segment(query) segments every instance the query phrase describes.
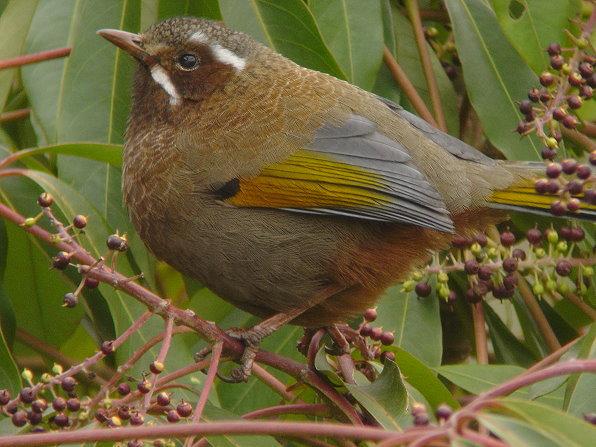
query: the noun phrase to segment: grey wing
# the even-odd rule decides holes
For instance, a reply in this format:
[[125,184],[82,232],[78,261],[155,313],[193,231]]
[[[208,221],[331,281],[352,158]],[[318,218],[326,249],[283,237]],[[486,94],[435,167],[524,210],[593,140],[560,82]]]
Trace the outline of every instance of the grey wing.
[[[293,208],[288,210],[319,214],[330,214],[382,221],[408,223],[445,232],[454,232],[453,222],[440,194],[416,167],[406,148],[378,131],[374,123],[360,115],[351,115],[347,121],[339,126],[327,124],[318,129],[308,151],[340,163],[334,168],[335,172],[344,165],[346,178],[352,175],[354,168],[371,174],[377,181],[369,182],[364,179],[360,187],[379,196],[379,206],[316,208],[299,209]],[[316,165],[317,157],[309,157],[308,162],[312,169],[325,169],[325,164]],[[293,158],[301,156],[296,154]]]

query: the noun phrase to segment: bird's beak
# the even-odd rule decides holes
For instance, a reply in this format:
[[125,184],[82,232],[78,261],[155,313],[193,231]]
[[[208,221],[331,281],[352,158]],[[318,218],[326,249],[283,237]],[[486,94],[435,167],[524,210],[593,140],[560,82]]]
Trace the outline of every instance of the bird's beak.
[[124,31],[112,29],[102,29],[97,31],[97,34],[101,36],[126,52],[140,61],[147,64],[151,63],[152,57],[140,46],[142,41],[140,36],[136,34]]

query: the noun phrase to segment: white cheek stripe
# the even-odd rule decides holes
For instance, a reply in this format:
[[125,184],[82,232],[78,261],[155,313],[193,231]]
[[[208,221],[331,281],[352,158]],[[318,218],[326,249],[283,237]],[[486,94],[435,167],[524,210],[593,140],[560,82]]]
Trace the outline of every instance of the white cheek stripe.
[[189,40],[194,41],[201,43],[203,43],[207,42],[207,38],[205,34],[201,31],[197,31],[191,36]]
[[172,82],[169,76],[165,70],[159,65],[155,65],[151,67],[151,75],[154,81],[158,83],[170,97],[170,104],[176,105],[180,103],[180,97],[175,86]]

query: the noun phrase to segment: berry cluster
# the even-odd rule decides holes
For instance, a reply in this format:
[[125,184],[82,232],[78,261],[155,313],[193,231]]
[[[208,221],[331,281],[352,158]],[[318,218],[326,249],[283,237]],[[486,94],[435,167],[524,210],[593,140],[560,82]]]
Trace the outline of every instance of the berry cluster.
[[447,37],[441,41],[440,37],[441,33],[435,26],[424,27],[425,37],[432,47],[441,63],[442,66],[450,80],[455,80],[458,75],[458,68],[461,64],[457,54],[457,49],[454,40],[454,36],[450,29],[448,29]]
[[[419,403],[413,404],[410,412],[412,416],[414,426],[427,426],[431,424],[431,422],[427,408],[423,404]],[[439,424],[442,424],[449,420],[453,414],[453,409],[449,405],[445,404],[441,404],[436,408],[435,413],[435,417]]]
[[371,308],[366,310],[363,316],[363,320],[358,329],[360,335],[365,338],[369,338],[373,341],[372,352],[373,357],[378,358],[383,362],[387,359],[388,360],[394,361],[395,359],[394,353],[390,351],[383,351],[381,346],[390,346],[395,342],[395,337],[393,333],[389,331],[384,331],[382,327],[377,327],[370,324],[377,319],[378,315],[376,308]]

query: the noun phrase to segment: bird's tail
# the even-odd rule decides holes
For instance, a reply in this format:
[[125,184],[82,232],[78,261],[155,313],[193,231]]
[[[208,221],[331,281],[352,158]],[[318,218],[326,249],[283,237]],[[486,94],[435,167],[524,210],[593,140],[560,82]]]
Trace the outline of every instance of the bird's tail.
[[[545,164],[537,162],[506,162],[508,169],[519,175],[519,179],[507,188],[493,192],[489,199],[489,206],[494,208],[550,215],[557,214],[556,205],[554,212],[550,212],[554,203],[560,201],[563,205],[562,211],[564,215],[592,221],[596,220],[596,205],[587,202],[584,189],[578,194],[571,195],[568,187],[562,179],[557,180],[560,188],[558,193],[549,192],[541,193],[537,191],[536,181],[545,176]],[[575,212],[565,212],[566,203],[572,198],[579,199],[579,209]],[[590,188],[589,184],[583,187]],[[594,172],[590,175],[593,179]],[[559,208],[559,213],[561,213],[560,203]]]

